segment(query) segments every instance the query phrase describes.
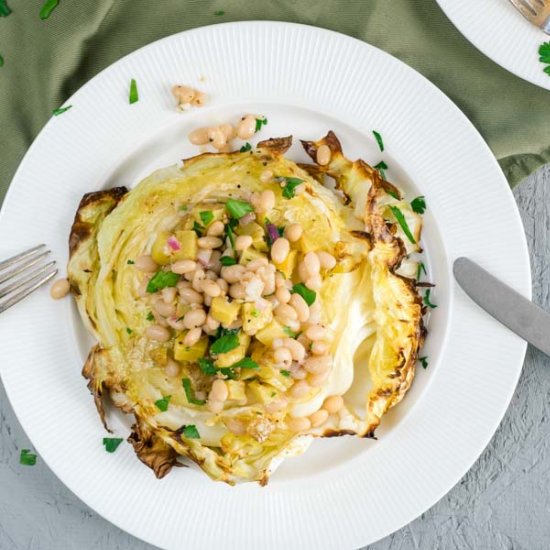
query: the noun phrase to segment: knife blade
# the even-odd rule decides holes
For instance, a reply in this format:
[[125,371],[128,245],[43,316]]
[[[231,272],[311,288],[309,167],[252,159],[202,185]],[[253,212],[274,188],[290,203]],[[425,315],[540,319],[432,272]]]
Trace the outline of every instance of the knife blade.
[[484,310],[505,326],[544,353],[550,356],[550,314],[527,299],[482,268],[478,264],[467,258],[463,257],[456,259],[453,265],[453,272],[456,280],[469,297]]

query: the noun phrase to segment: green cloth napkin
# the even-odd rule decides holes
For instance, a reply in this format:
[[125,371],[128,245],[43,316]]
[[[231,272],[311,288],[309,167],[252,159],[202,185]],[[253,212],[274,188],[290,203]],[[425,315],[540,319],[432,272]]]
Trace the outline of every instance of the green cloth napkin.
[[[13,11],[8,17],[0,17],[0,55],[5,60],[0,69],[0,202],[4,196],[18,164],[35,137],[56,108],[89,79],[124,55],[159,38],[188,29],[221,22],[247,20],[275,20],[305,23],[338,31],[372,44],[394,55],[420,72],[442,89],[465,113],[486,139],[500,163],[511,185],[515,185],[542,164],[550,161],[550,93],[518,78],[493,63],[463,38],[433,0],[156,0],[96,0],[92,1],[62,0],[47,20],[38,17],[44,0],[0,0],[7,3]],[[468,159],[464,159],[467,178]]]

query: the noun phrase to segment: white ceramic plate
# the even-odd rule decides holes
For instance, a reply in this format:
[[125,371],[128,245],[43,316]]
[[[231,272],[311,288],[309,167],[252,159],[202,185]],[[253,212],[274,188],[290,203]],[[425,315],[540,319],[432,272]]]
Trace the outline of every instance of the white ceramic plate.
[[508,0],[437,0],[440,6],[449,18],[466,38],[483,53],[495,62],[515,75],[546,89],[550,89],[550,76],[543,72],[545,65],[539,61],[538,49],[542,43],[550,40],[550,36],[535,26],[529,23],[514,7]]
[[[236,118],[246,112],[263,113],[270,121],[259,137],[289,135],[314,140],[331,128],[341,137],[346,154],[375,163],[383,158],[390,166],[389,177],[405,187],[410,198],[424,193],[428,204],[424,242],[431,279],[437,283],[435,297],[439,306],[432,315],[425,353],[430,359],[429,369],[421,370],[406,400],[385,418],[377,441],[343,438],[317,441],[304,456],[284,462],[266,489],[250,484],[234,488],[213,482],[197,469],[178,469],[159,482],[125,443],[112,455],[102,449],[103,431],[80,371],[90,343],[70,300],[53,302],[45,289],[0,317],[0,371],[13,407],[41,457],[73,492],[101,515],[136,536],[164,548],[356,548],[373,542],[406,524],[439,500],[467,471],[490,440],[509,403],[521,369],[526,345],[474,306],[451,280],[451,261],[458,256],[469,255],[528,297],[530,293],[530,270],[524,234],[512,194],[490,150],[468,120],[439,90],[403,63],[365,43],[321,29],[284,23],[253,22],[212,26],[172,36],[129,55],[94,78],[68,101],[74,108],[49,122],[23,160],[12,184],[0,218],[0,257],[46,241],[63,266],[67,258],[67,237],[75,209],[83,193],[113,185],[133,185],[152,170],[196,153],[185,138],[192,128]],[[207,90],[211,99],[206,107],[183,114],[176,113],[169,87],[181,82]],[[128,105],[129,79],[137,78],[140,103]],[[387,150],[381,155],[371,134],[373,128],[383,134]],[[117,434],[127,436],[129,420],[117,416]],[[296,145],[289,154],[298,159],[302,154]]]

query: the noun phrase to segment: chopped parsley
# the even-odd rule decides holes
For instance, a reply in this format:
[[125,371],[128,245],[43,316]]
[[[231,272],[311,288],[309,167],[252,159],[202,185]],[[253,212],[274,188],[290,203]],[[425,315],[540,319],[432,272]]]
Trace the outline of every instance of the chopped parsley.
[[51,14],[58,5],[59,4],[59,0],[46,0],[46,1],[43,5],[40,11],[40,19],[45,20],[49,18]]
[[72,108],[72,105],[68,105],[68,106],[60,108],[54,109],[52,112],[53,116],[58,116],[66,112]]
[[419,214],[423,214],[424,213],[426,209],[426,205],[424,196],[420,196],[418,197],[417,197],[411,201],[411,207],[414,212]]
[[199,215],[205,227],[209,225],[214,219],[214,215],[212,211],[200,211]]
[[379,171],[380,174],[383,179],[386,179],[385,170],[389,169],[387,165],[383,160],[378,163],[378,164],[374,166],[375,169]]
[[224,10],[218,10],[214,12],[214,15],[217,16],[222,16],[226,13],[225,12]]
[[293,177],[279,177],[278,180],[286,183],[283,188],[282,193],[285,198],[290,199],[295,196],[295,191],[298,186],[304,182],[302,179]]
[[200,400],[195,398],[194,392],[191,384],[191,380],[188,378],[183,378],[182,383],[185,393],[187,401],[191,404],[202,405],[207,402],[204,400]]
[[291,291],[293,293],[299,294],[304,300],[309,307],[315,302],[316,298],[316,291],[309,289],[304,283],[299,283],[294,285]]
[[238,347],[240,343],[238,335],[234,332],[224,334],[214,341],[210,347],[210,353],[216,355],[226,353]]
[[289,377],[290,375],[290,371],[286,370],[280,370],[281,375],[286,376],[284,377]]
[[9,16],[12,12],[12,11],[7,4],[6,0],[0,0],[0,17],[5,17]]
[[200,224],[196,221],[195,222],[194,220],[192,229],[194,230],[198,237],[202,237],[205,231],[205,227]]
[[134,265],[135,263],[135,261],[130,259],[128,261],[127,259],[127,264],[130,265]]
[[263,125],[267,125],[268,121],[267,118],[263,117],[265,118],[257,118],[256,121],[255,131],[256,133],[260,131]]
[[421,277],[422,271],[423,271],[425,275],[427,274],[425,266],[423,262],[419,262],[417,268],[417,272],[416,277],[417,281],[419,281]]
[[538,51],[539,55],[539,61],[548,65],[542,70],[550,76],[550,42],[546,42],[541,44]]
[[0,66],[1,68],[4,64],[4,59],[0,54]]
[[146,320],[151,321],[155,320],[154,319],[154,316],[152,312],[149,312],[146,317]]
[[246,142],[245,145],[244,145],[240,148],[240,152],[242,153],[246,152],[251,151],[252,147],[250,143],[248,142]]
[[424,296],[423,301],[424,305],[432,309],[437,307],[438,306],[430,302],[430,295],[431,289],[427,289]]
[[220,369],[220,373],[227,377],[229,379],[235,380],[237,377],[237,375],[233,368],[229,367],[225,367]]
[[135,79],[131,79],[129,97],[129,104],[133,104],[139,101],[139,96],[138,92],[137,83]]
[[401,210],[395,206],[389,206],[396,219],[407,237],[412,244],[416,244],[416,241],[410,230],[405,217]]
[[384,191],[389,195],[395,199],[398,200],[400,200],[400,198],[397,193],[396,194],[393,190],[385,188]]
[[186,205],[180,205],[178,209],[180,211],[184,212],[188,210],[188,206]]
[[200,370],[205,374],[211,376],[216,374],[217,370],[212,360],[207,358],[198,358],[198,362]]
[[429,364],[427,355],[423,357],[419,357],[418,360],[421,364],[424,369],[426,369],[428,366]]
[[[232,249],[233,250],[235,250],[235,238],[233,230],[233,227],[237,225],[238,224],[237,220],[230,220],[228,224],[225,227],[225,231],[228,238],[230,242]],[[231,222],[235,222],[234,224]]]
[[384,144],[383,139],[380,133],[375,130],[372,131],[374,132],[372,132],[377,142],[381,152],[385,151],[384,150]]
[[127,327],[126,326],[126,331],[128,335],[131,335],[133,332],[131,328]]
[[297,337],[297,333],[293,331],[287,326],[283,326],[283,332],[288,336],[291,338],[295,338]]
[[121,438],[103,438],[103,444],[105,448],[105,450],[109,453],[114,453],[122,442],[124,440]]
[[153,293],[167,287],[175,287],[180,280],[180,276],[175,273],[167,271],[159,271],[154,275],[148,283],[146,290],[149,293]]
[[232,365],[231,364],[231,368],[238,368],[255,369],[253,370],[259,369],[259,365],[253,360],[249,357],[245,357],[240,360]]
[[181,433],[185,438],[190,439],[200,439],[200,435],[195,425],[186,425],[181,428]]
[[257,309],[252,309],[250,313],[252,317],[257,318],[259,317],[260,313]]
[[249,202],[241,200],[235,199],[228,199],[226,203],[226,208],[228,212],[231,217],[238,220],[247,214],[254,211],[252,206]]
[[32,466],[36,465],[37,455],[33,453],[31,453],[29,449],[22,449],[20,455],[20,464],[23,465],[28,466]]
[[164,412],[168,410],[168,406],[172,395],[168,395],[154,402],[156,406],[160,411]]
[[222,266],[229,266],[234,265],[237,263],[236,259],[230,256],[223,256],[220,258],[220,262]]

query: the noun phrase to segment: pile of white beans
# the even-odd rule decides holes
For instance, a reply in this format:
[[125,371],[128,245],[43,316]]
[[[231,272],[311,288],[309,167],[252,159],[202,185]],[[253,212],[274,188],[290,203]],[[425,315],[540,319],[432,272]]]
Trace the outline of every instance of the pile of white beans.
[[253,137],[256,132],[257,119],[264,120],[264,117],[260,115],[246,114],[239,121],[236,126],[226,123],[212,127],[201,127],[194,130],[188,135],[189,141],[194,145],[211,145],[219,152],[228,152],[232,150],[231,143],[233,139],[238,138],[245,141]]
[[[145,287],[152,274],[161,269],[149,254],[136,258],[134,267],[145,274],[141,295],[149,297],[155,321],[144,333],[149,339],[164,343],[172,339],[174,331],[187,331],[183,341],[185,346],[194,346],[204,334],[214,336],[221,324],[208,313],[213,298],[227,296],[230,301],[254,303],[259,312],[269,308],[275,319],[299,336],[278,338],[273,341],[270,352],[277,368],[287,371],[293,382],[289,389],[264,405],[266,412],[274,414],[287,410],[290,401],[300,401],[318,392],[330,376],[333,360],[330,354],[330,335],[321,322],[320,294],[310,306],[300,294],[291,292],[293,285],[275,266],[285,261],[293,246],[298,245],[304,231],[300,223],[291,223],[284,228],[284,235],[273,242],[270,250],[271,261],[267,256],[254,259],[243,265],[221,266],[220,257],[230,256],[236,259],[254,243],[252,237],[247,235],[235,236],[234,251],[229,239],[225,237],[225,221],[217,220],[208,225],[205,235],[199,238],[197,258],[176,261],[170,265],[170,270],[182,276],[176,287],[165,288],[156,293],[146,294]],[[318,292],[322,285],[322,275],[335,267],[336,259],[326,251],[309,251],[297,265],[298,279],[309,288]],[[307,417],[286,417],[286,424],[290,430],[298,432],[319,426],[342,407],[342,399],[338,396],[329,396],[321,408]],[[208,395],[208,406],[214,414],[222,411],[229,394],[226,382],[221,376],[214,379]],[[250,198],[257,216],[268,214],[275,204],[275,193],[269,189]],[[173,377],[180,375],[180,365],[170,358],[165,368],[166,375]],[[241,330],[252,337],[256,332],[245,328],[240,317],[225,328]],[[236,435],[248,428],[237,419],[232,419],[227,426]],[[178,303],[186,306],[188,310],[181,319],[176,316]]]
[[200,91],[184,85],[173,85],[172,92],[177,102],[177,109],[180,111],[184,111],[188,110],[193,106],[202,107],[206,102],[206,95]]

